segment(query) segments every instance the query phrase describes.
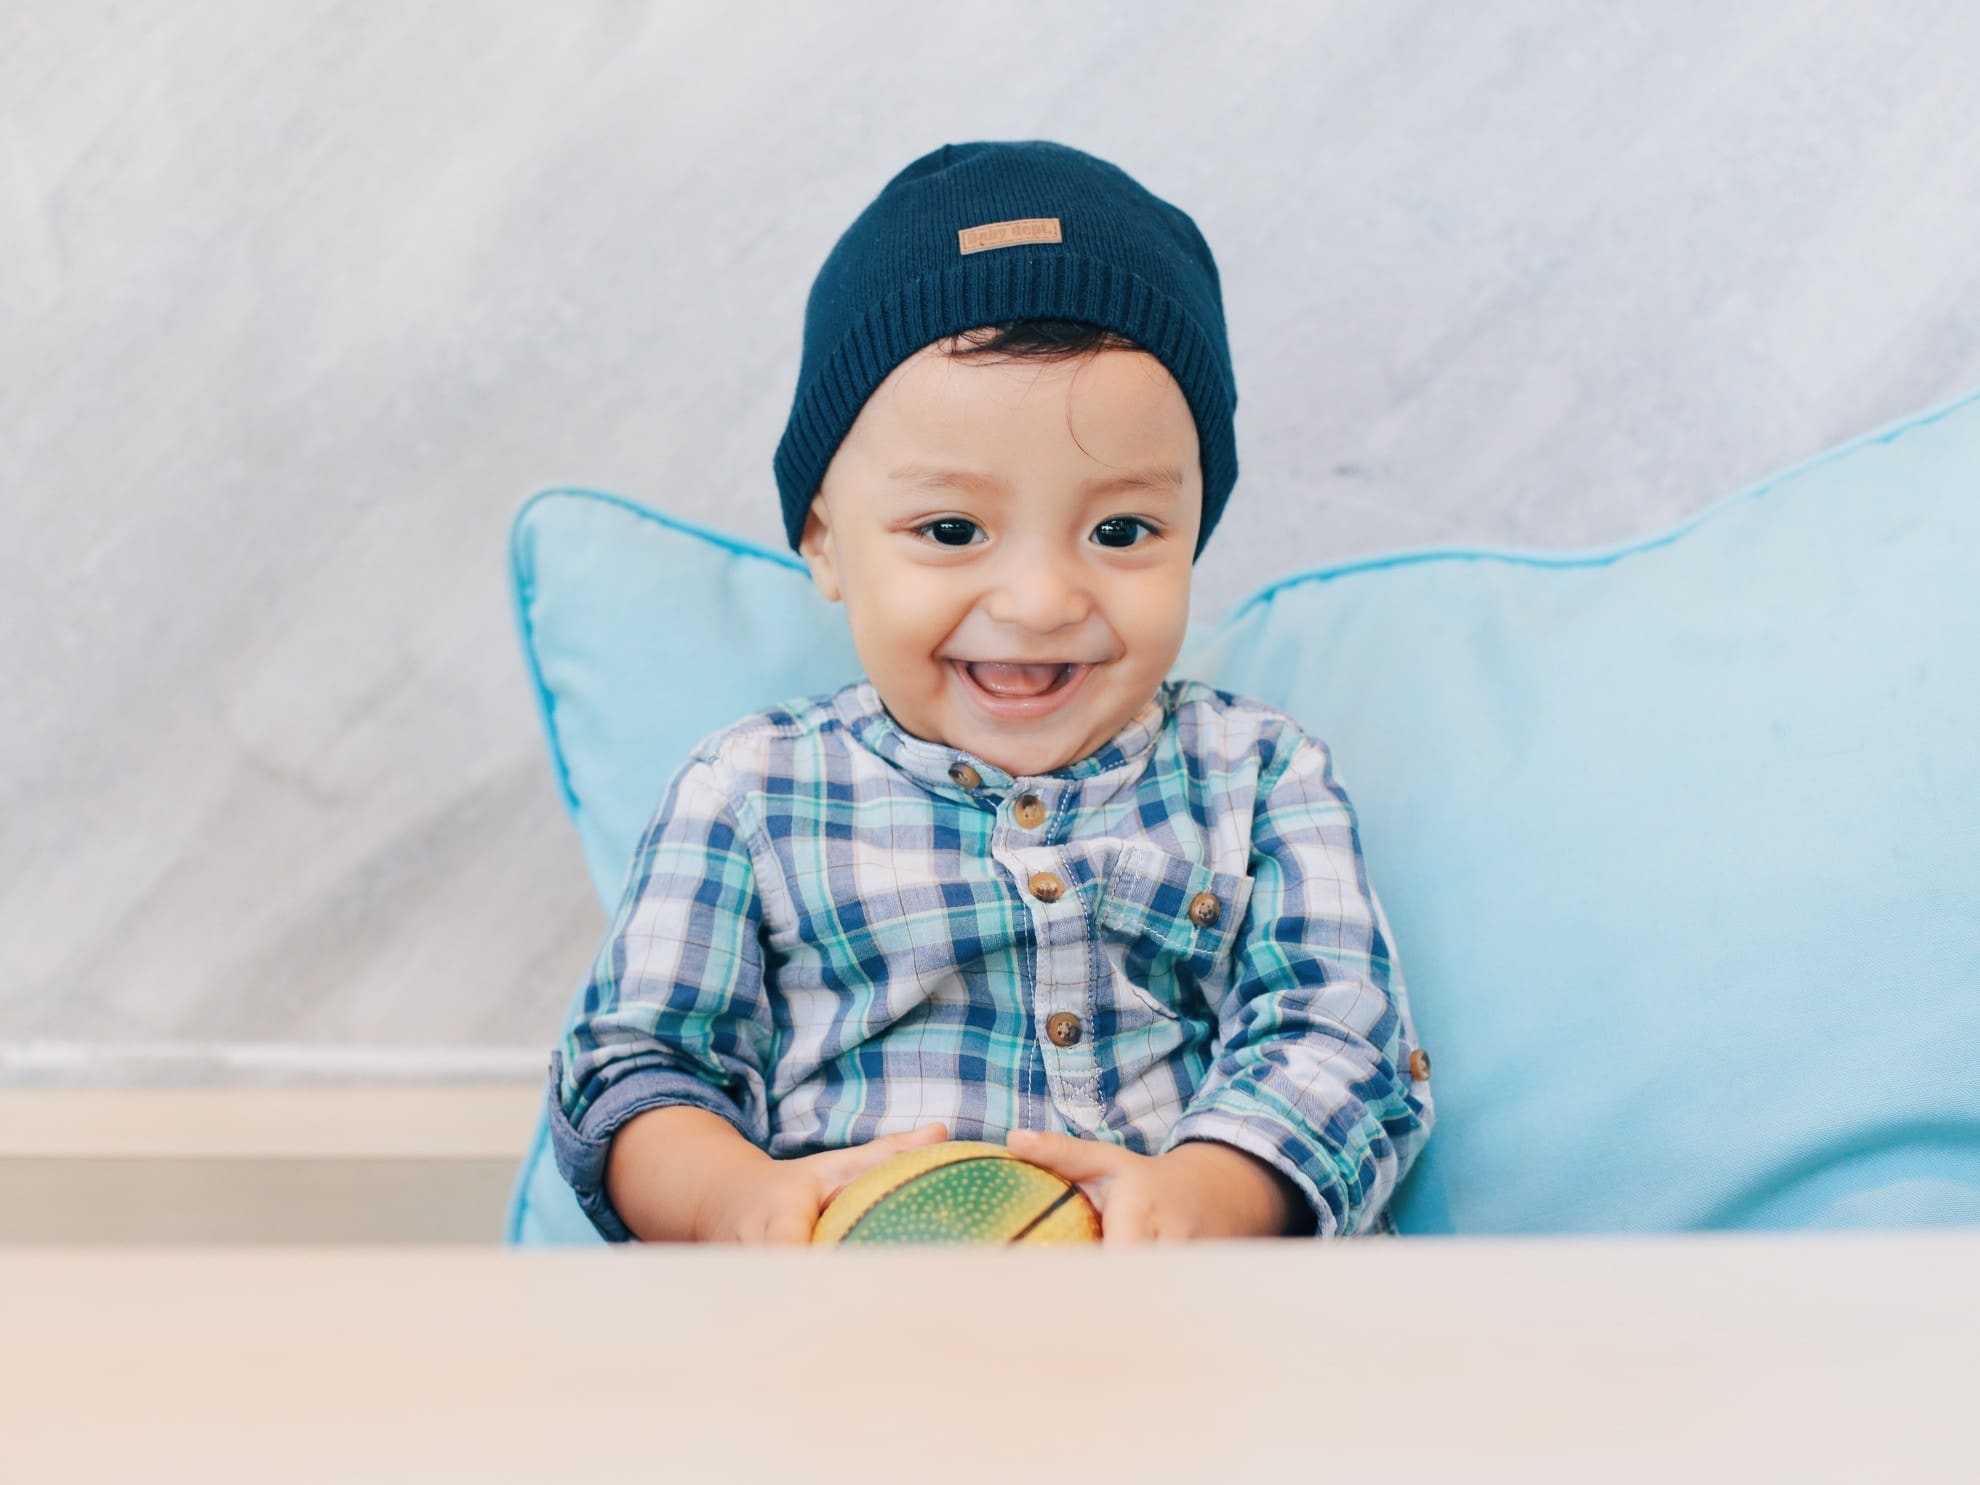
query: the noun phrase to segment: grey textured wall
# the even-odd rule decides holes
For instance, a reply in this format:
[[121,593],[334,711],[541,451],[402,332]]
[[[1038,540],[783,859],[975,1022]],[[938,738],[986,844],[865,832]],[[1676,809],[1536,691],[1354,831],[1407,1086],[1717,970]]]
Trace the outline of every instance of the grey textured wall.
[[1980,383],[1980,7],[1960,3],[1358,4],[863,5],[111,5],[72,0],[0,8],[0,627],[0,1080],[534,1073],[605,926],[556,796],[512,630],[504,562],[508,518],[534,488],[565,481],[607,487],[769,545],[781,541],[769,460],[794,388],[805,289],[837,233],[907,159],[951,139],[1054,137],[1110,158],[1195,216],[1221,260],[1239,389],[1240,486],[1198,570],[1197,613],[1213,616],[1275,575],[1354,554],[1460,541],[1565,549],[1647,533],[1823,447]]

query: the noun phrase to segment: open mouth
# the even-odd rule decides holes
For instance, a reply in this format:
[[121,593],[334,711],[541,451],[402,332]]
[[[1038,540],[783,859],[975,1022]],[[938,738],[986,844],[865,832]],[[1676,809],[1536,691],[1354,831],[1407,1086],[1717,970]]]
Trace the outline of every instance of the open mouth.
[[1065,684],[1077,667],[1073,662],[1061,663],[1043,686],[1037,685],[1047,668],[1041,664],[989,663],[961,661],[972,681],[991,694],[1010,697],[1046,694]]
[[976,663],[950,659],[950,664],[963,681],[977,707],[998,718],[1030,718],[1055,710],[1083,681],[1095,666],[1076,662],[1061,663],[1047,685],[1038,690],[1022,689],[1027,685],[1037,685],[1037,668],[1010,666],[986,667],[983,674],[978,674]]

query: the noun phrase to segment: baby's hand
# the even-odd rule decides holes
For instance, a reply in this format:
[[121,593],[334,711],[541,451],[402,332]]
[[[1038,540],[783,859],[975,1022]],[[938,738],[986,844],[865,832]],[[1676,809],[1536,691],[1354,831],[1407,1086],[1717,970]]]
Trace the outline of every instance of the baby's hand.
[[1043,1131],[1013,1130],[1007,1136],[1007,1148],[1018,1158],[1052,1171],[1079,1186],[1101,1214],[1103,1246],[1154,1240],[1282,1235],[1306,1202],[1288,1180],[1262,1162],[1232,1146],[1197,1140],[1185,1141],[1166,1154],[1149,1157],[1106,1142]]
[[752,1244],[809,1244],[820,1212],[856,1175],[903,1150],[943,1142],[949,1138],[946,1124],[933,1123],[856,1146],[770,1162],[760,1176],[741,1183],[699,1228],[700,1240]]

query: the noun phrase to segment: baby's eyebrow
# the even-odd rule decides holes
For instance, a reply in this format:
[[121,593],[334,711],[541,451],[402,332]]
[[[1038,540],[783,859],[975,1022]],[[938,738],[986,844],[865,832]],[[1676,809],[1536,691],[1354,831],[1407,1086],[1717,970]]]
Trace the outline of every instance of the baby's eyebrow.
[[[954,487],[979,493],[1001,494],[1005,487],[996,477],[972,471],[947,469],[919,464],[911,464],[891,471],[888,478],[922,487]],[[1095,477],[1087,480],[1083,487],[1089,495],[1123,489],[1181,492],[1184,475],[1174,466],[1160,466]]]

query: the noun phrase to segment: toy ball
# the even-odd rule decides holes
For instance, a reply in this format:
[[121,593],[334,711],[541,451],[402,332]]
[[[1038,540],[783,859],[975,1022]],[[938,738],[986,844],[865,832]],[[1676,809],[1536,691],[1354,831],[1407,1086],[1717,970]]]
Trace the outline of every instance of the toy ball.
[[1100,1240],[1100,1216],[1081,1188],[1054,1173],[1025,1161],[995,1142],[948,1141],[900,1152],[866,1170],[845,1185],[820,1214],[813,1231],[813,1244],[896,1243],[1092,1243]]

